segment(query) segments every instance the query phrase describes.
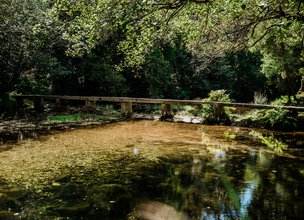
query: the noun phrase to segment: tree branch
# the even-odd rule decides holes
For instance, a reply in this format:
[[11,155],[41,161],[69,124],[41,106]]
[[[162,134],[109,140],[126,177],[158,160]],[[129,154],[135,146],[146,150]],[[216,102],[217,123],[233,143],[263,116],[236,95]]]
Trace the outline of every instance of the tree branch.
[[254,42],[253,44],[248,47],[253,47],[259,42],[270,32],[272,27],[278,26],[282,26],[278,24],[272,24],[274,25],[269,25],[271,26],[267,27],[265,32],[255,41]]

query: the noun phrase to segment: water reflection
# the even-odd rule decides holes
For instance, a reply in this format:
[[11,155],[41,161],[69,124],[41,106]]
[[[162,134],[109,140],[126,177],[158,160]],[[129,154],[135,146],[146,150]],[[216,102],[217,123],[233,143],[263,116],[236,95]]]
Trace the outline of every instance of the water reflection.
[[[16,215],[23,219],[62,219],[66,218],[79,219],[169,219],[299,219],[304,215],[304,170],[302,157],[286,157],[259,150],[243,143],[238,146],[234,139],[222,137],[226,129],[220,126],[206,127],[199,125],[186,125],[151,122],[130,122],[97,129],[75,131],[55,136],[43,142],[25,142],[16,149],[0,152],[0,219],[15,219]],[[50,155],[55,159],[43,163]],[[29,164],[35,162],[35,166],[28,169]],[[10,173],[3,171],[10,168]]]

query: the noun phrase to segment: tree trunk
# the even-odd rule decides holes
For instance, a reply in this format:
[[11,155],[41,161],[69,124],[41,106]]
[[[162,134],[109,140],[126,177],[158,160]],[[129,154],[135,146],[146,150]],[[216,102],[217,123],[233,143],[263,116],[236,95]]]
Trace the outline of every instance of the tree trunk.
[[302,76],[300,89],[299,89],[298,93],[304,93],[304,76]]

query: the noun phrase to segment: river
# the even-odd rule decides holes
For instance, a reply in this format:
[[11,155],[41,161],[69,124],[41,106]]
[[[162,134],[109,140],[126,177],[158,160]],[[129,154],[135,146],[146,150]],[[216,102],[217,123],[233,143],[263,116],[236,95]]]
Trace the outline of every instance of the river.
[[[211,126],[196,124],[187,124],[151,121],[132,121],[115,123],[96,128],[79,129],[49,135],[36,139],[29,139],[1,148],[6,150],[0,152],[0,219],[149,219],[153,220],[172,219],[182,220],[189,219],[301,219],[304,215],[304,174],[303,133],[292,134],[284,133],[277,134],[278,138],[283,136],[289,145],[298,144],[297,149],[277,153],[260,143],[258,139],[250,135],[253,129],[222,126]],[[295,136],[297,140],[290,141],[290,136]],[[260,130],[262,134],[270,131]]]

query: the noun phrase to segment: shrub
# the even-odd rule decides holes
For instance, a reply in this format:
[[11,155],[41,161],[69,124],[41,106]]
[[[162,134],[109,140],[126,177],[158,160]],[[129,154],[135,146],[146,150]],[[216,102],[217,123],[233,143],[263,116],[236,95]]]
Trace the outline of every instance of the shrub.
[[272,105],[297,105],[296,99],[295,101],[293,97],[288,98],[290,97],[287,96],[280,96],[282,97],[278,98],[271,102]]
[[268,100],[266,95],[260,92],[255,92],[254,95],[254,103],[257,104],[263,104],[267,103]]
[[16,112],[16,100],[11,96],[13,95],[9,94],[5,93],[5,94],[0,95],[0,112],[1,114],[10,115],[14,115],[12,114]]
[[230,100],[229,94],[225,93],[228,91],[224,90],[213,90],[211,91],[210,92],[208,98],[205,100],[210,101],[216,101],[227,102],[231,102],[232,100],[231,98]]
[[261,110],[255,110],[248,113],[243,116],[240,116],[238,119],[234,124],[234,125],[243,126],[256,127],[260,127],[279,130],[293,130],[297,128],[297,120],[295,119],[290,111],[282,109],[265,109]]
[[[230,112],[227,108],[223,108],[219,118],[215,118],[214,115],[214,109],[213,105],[204,105],[202,106],[201,115],[203,119],[203,123],[207,124],[211,124],[220,123],[229,124],[230,122]],[[209,97],[207,99],[203,99],[203,101],[214,101],[227,102],[231,102],[233,101],[226,92],[226,90],[213,90],[209,93]]]

